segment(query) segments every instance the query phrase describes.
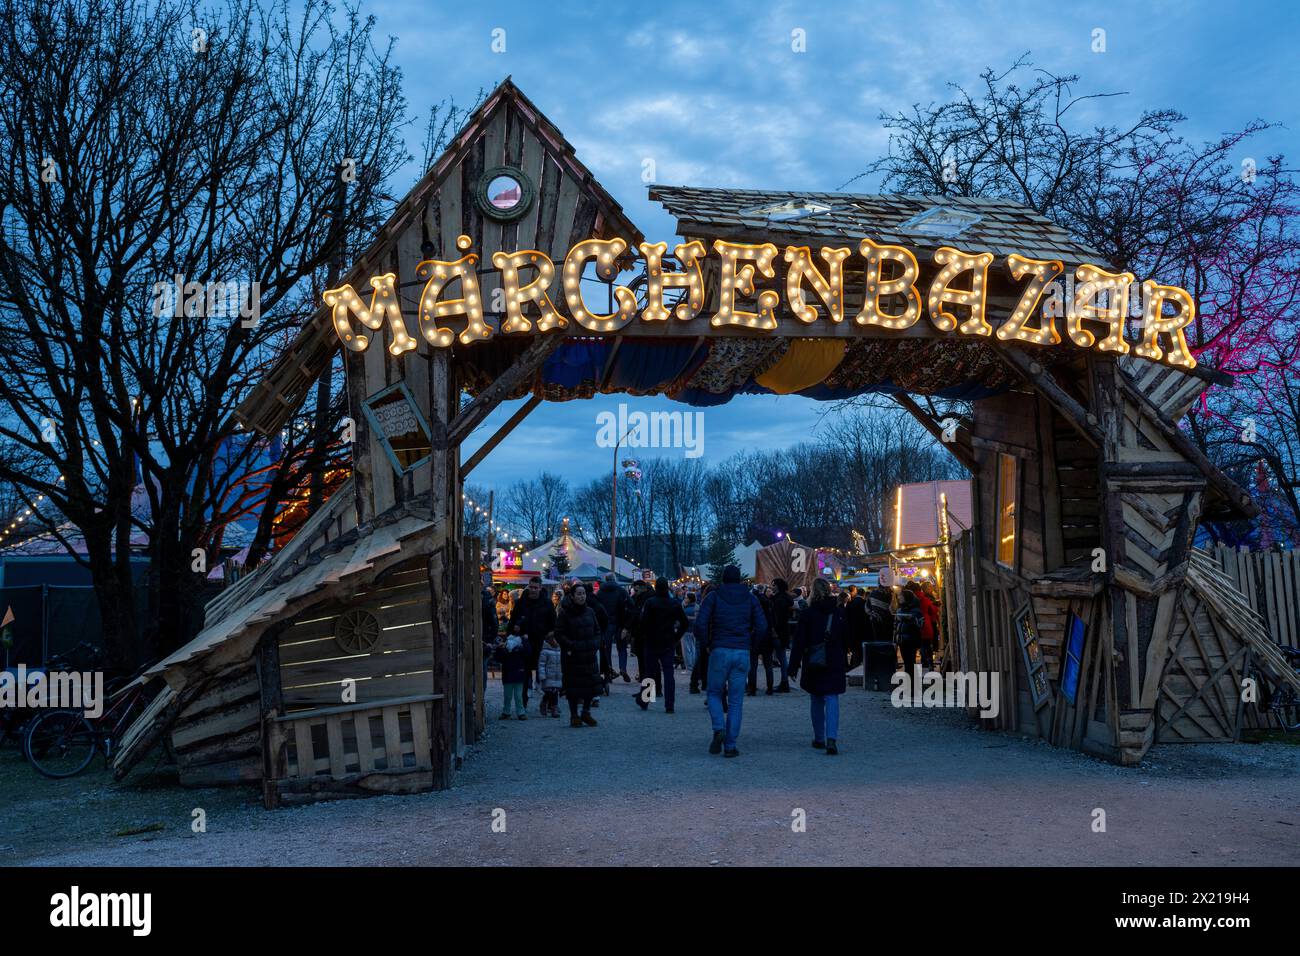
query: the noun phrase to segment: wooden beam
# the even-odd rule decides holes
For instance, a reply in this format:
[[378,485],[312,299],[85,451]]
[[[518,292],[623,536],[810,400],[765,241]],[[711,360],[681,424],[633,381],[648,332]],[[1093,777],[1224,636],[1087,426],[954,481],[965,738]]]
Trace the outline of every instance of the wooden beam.
[[562,334],[552,334],[537,337],[508,369],[490,385],[484,389],[463,409],[454,415],[447,432],[447,447],[458,447],[465,439],[509,393],[540,368],[543,364],[559,347],[566,337]]
[[543,401],[539,394],[534,393],[529,398],[462,466],[460,472],[462,480],[506,437]]
[[1062,388],[1048,371],[1021,350],[1011,346],[992,349],[999,357],[1035,386],[1062,416],[1087,440],[1099,449],[1103,447],[1104,439],[1096,418]]
[[944,447],[969,471],[973,473],[979,469],[970,445],[970,437],[964,428],[959,427],[955,436],[957,441],[944,441],[942,427],[927,411],[922,408],[909,396],[903,393],[897,393],[892,396],[895,402],[906,410]]
[[1193,444],[1181,430],[1167,420],[1146,395],[1141,392],[1122,369],[1118,369],[1117,379],[1125,393],[1137,406],[1139,410],[1170,444],[1177,451],[1196,467],[1212,486],[1248,518],[1256,517],[1260,510],[1249,494],[1219,470],[1198,447]]

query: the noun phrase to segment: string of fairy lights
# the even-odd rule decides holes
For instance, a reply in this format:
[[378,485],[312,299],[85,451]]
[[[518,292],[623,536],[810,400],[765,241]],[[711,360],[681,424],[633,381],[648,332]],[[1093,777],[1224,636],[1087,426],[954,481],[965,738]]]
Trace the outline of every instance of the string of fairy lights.
[[[32,517],[37,517],[39,506],[47,497],[43,494],[38,494],[32,503],[34,507],[28,507],[20,514],[15,516],[0,532],[0,546],[21,531],[26,521]],[[64,475],[58,475],[57,482],[61,485],[64,481]],[[11,542],[11,546],[18,542]]]

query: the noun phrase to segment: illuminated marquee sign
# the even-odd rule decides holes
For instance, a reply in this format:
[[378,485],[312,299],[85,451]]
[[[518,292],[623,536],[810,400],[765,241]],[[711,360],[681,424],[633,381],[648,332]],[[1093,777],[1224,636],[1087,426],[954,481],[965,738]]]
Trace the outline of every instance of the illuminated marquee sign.
[[[859,241],[854,282],[861,281],[863,305],[855,315],[845,314],[846,264],[854,254],[848,247],[822,247],[815,258],[808,246],[788,246],[781,256],[787,265],[783,287],[787,312],[804,325],[825,321],[902,331],[924,318],[943,333],[1056,346],[1064,340],[1054,317],[1042,308],[1045,292],[1064,271],[1064,262],[1011,255],[997,265],[1023,286],[1008,319],[995,327],[986,318],[989,270],[997,263],[993,253],[942,247],[932,257],[938,269],[924,294],[917,287],[921,266],[910,248]],[[676,269],[664,269],[667,244],[643,242],[638,247],[645,262],[646,302],[639,310],[635,294],[626,285],[614,287],[615,310],[606,314],[590,310],[579,285],[589,262],[604,281],[613,281],[628,245],[624,239],[590,239],[574,244],[559,268],[563,314],[550,297],[557,266],[546,254],[535,250],[492,253],[492,264],[499,273],[504,306],[501,335],[566,328],[571,319],[590,333],[613,333],[633,322],[689,322],[702,312],[705,296],[702,262],[709,253],[699,240],[675,246]],[[1065,311],[1065,334],[1075,346],[1141,357],[1191,369],[1196,364],[1182,331],[1195,319],[1195,303],[1185,289],[1144,281],[1142,338],[1132,343],[1124,336],[1126,303],[1136,276],[1086,264],[1077,267],[1075,292]],[[485,341],[497,333],[486,321],[470,237],[460,236],[457,241],[461,259],[420,261],[415,276],[426,281],[418,301],[418,334],[434,348]],[[708,321],[714,326],[738,326],[759,331],[776,330],[781,292],[757,288],[756,275],[776,279],[777,245],[715,241],[712,250],[718,257],[718,308]],[[365,351],[371,340],[354,322],[375,333],[388,326],[389,353],[397,356],[417,346],[401,312],[395,273],[372,277],[369,304],[348,284],[322,294],[341,342],[350,350]],[[666,288],[683,292],[671,310],[664,298]],[[454,317],[464,321],[459,335],[445,323]],[[458,298],[443,295],[456,279]],[[823,311],[809,303],[815,297]]]

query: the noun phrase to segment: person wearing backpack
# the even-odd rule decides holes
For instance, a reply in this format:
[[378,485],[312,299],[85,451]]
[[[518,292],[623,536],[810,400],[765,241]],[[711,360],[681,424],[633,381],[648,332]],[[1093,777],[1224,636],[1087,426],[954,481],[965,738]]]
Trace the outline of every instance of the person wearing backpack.
[[829,584],[824,578],[817,578],[813,584],[811,600],[806,610],[800,614],[791,648],[789,675],[796,678],[801,672],[800,687],[811,696],[812,747],[823,751],[828,755],[838,755],[839,698],[846,690],[846,643],[848,627],[847,612],[831,594]]

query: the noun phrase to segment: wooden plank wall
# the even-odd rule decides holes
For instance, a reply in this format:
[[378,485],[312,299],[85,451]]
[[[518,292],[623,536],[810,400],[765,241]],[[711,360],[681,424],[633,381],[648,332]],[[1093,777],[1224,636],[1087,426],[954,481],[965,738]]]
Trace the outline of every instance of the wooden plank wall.
[[1279,550],[1253,551],[1218,545],[1214,551],[1214,557],[1253,609],[1262,617],[1271,638],[1279,645],[1300,646],[1300,552]]
[[[279,637],[280,676],[283,706],[287,712],[343,703],[344,680],[356,680],[356,702],[363,703],[414,695],[432,690],[432,614],[424,556],[418,556],[397,566],[371,588],[346,601],[335,601],[303,612]],[[383,632],[379,643],[368,653],[348,654],[333,638],[338,615],[352,608],[366,609],[377,617]]]
[[1204,602],[1189,587],[1181,590],[1169,640],[1169,659],[1162,679],[1156,707],[1156,739],[1163,743],[1226,741],[1235,740],[1239,733],[1241,710],[1241,689],[1247,652],[1246,644],[1224,628]]
[[186,786],[212,786],[232,784],[255,784],[262,776],[259,682],[253,658],[247,658],[218,674],[199,697],[181,711],[170,732],[172,746],[177,760],[180,782]]

